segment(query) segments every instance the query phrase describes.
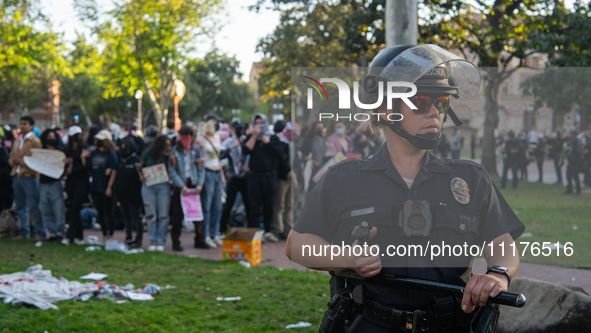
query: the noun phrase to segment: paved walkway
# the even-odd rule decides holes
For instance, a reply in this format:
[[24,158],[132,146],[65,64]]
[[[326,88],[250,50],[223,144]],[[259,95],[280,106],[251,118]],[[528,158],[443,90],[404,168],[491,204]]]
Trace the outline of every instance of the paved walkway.
[[[576,269],[536,264],[522,263],[521,262],[518,277],[527,277],[565,285],[581,287],[591,294],[591,270]],[[285,242],[273,243],[267,243],[262,244],[262,254],[263,262],[256,266],[270,266],[282,269],[293,269],[301,271],[312,271],[304,267],[289,260],[285,255]],[[170,239],[167,240],[165,252],[181,255],[219,261],[222,261],[222,252],[221,248],[211,249],[193,249],[193,233],[183,232],[181,236],[181,243],[184,248],[184,252],[173,252],[171,246]],[[474,272],[484,273],[486,269],[486,264],[484,260],[480,259],[475,261]],[[121,241],[125,241],[125,235],[123,231],[116,231],[115,238]],[[100,232],[92,230],[85,230],[85,236],[92,235],[100,236]],[[147,235],[145,235],[144,244],[144,251],[148,246]]]

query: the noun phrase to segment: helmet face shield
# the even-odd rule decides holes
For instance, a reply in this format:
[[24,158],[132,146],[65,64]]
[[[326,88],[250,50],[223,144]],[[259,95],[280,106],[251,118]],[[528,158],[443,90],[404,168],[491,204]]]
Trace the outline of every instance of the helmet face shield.
[[[380,69],[372,69],[373,74],[379,72],[378,81],[398,81],[414,83],[417,87],[419,93],[445,93],[466,99],[476,96],[480,88],[481,78],[479,70],[470,62],[454,54],[434,45],[425,44],[412,47],[405,50],[395,57],[384,67]],[[407,87],[392,87],[392,92],[397,93],[405,92]],[[369,97],[376,93],[365,90]]]

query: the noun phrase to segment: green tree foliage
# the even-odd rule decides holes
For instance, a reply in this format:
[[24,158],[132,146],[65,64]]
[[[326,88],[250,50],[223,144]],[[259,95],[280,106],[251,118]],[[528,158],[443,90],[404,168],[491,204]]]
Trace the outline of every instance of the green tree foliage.
[[524,87],[527,94],[534,95],[536,106],[540,107],[545,104],[556,112],[563,113],[571,111],[577,105],[584,120],[591,117],[591,102],[588,97],[591,93],[591,70],[581,67],[591,67],[591,15],[590,4],[576,1],[572,10],[561,7],[556,10],[549,16],[545,18],[545,24],[539,27],[530,38],[532,47],[548,55],[548,68],[542,73],[525,82]]
[[384,1],[362,1],[358,0],[322,1],[275,0],[270,2],[282,12],[279,24],[273,33],[260,40],[257,50],[264,54],[263,71],[259,79],[261,98],[264,102],[284,99],[284,91],[290,92],[291,67],[334,67],[355,65],[366,66],[384,44],[383,18]]
[[100,110],[96,107],[102,98],[104,90],[102,86],[105,80],[103,73],[103,59],[94,45],[89,44],[83,35],[78,35],[77,40],[73,44],[73,49],[66,57],[68,64],[69,72],[61,74],[58,78],[61,84],[61,107],[64,115],[66,126],[71,125],[73,118],[76,114],[80,116],[81,123],[90,126],[91,122],[90,117],[99,115]]
[[[513,1],[503,0],[480,1],[438,0],[424,0],[419,12],[420,20],[419,32],[421,42],[430,42],[451,50],[459,50],[463,55],[477,63],[479,67],[486,68],[484,72],[485,116],[482,163],[490,174],[497,175],[494,132],[499,122],[499,107],[498,96],[501,84],[519,67],[523,65],[525,58],[530,55],[528,39],[531,32],[544,24],[543,17],[550,13],[553,7],[553,1],[539,0],[517,0]],[[515,59],[517,64],[512,64]]]
[[[52,32],[46,19],[40,11],[38,1],[30,0],[2,0],[0,14],[0,107],[5,107],[19,111],[25,108],[39,105],[42,101],[51,102],[51,98],[48,97],[48,90],[51,80],[64,68],[65,60],[61,55],[64,49],[64,45],[58,42],[58,35]],[[41,31],[37,28],[45,24],[47,32]]]
[[[216,113],[225,119],[230,119],[235,116],[245,116],[254,113],[256,105],[252,93],[247,85],[237,81],[241,74],[239,70],[239,63],[235,58],[222,54],[215,50],[210,52],[202,59],[189,61],[183,73],[183,80],[187,91],[185,96],[179,104],[179,111],[181,119],[186,119],[196,121],[208,113]],[[232,109],[241,111],[233,114]]]
[[104,48],[103,55],[107,77],[105,97],[112,97],[127,94],[131,97],[136,89],[141,88],[154,111],[157,124],[161,129],[168,109],[171,105],[172,82],[180,74],[182,66],[186,64],[189,55],[194,49],[194,38],[205,32],[202,21],[219,8],[219,0],[206,0],[197,2],[190,0],[121,0],[113,1],[114,8],[104,13],[100,13],[95,0],[76,0],[75,4],[82,17],[92,24],[92,28]]

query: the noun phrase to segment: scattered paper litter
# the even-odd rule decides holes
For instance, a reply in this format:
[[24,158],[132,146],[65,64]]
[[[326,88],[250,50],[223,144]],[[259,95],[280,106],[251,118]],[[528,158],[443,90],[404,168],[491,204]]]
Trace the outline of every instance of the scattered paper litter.
[[135,301],[139,301],[154,300],[154,298],[152,295],[148,294],[132,292],[127,292],[127,296],[130,300]]
[[90,280],[99,281],[108,278],[108,275],[102,273],[98,273],[92,272],[90,274],[83,276],[80,277],[80,279],[85,280]]

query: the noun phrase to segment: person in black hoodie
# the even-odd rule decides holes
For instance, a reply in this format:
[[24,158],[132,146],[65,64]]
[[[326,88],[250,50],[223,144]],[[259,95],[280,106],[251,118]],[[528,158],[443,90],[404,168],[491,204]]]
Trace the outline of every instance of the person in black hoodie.
[[68,141],[66,151],[66,190],[68,201],[69,227],[67,231],[66,238],[62,239],[62,244],[67,245],[73,242],[79,245],[84,244],[83,227],[80,212],[84,202],[88,202],[89,188],[89,173],[92,166],[90,156],[90,149],[82,142],[82,129],[78,126],[71,126],[68,131]]
[[6,140],[9,134],[5,129],[0,128],[0,212],[6,209],[10,209],[12,205],[13,200],[12,183],[12,179],[10,175],[12,168],[9,163],[10,155],[10,148],[5,144],[5,140]]
[[[39,196],[39,202],[43,220],[49,234],[48,241],[61,241],[65,234],[65,209],[63,195],[64,190],[62,186],[61,179],[65,173],[63,169],[61,175],[56,179],[42,174],[40,175]],[[64,148],[59,135],[55,129],[46,129],[40,137],[43,149],[64,151]]]
[[[141,183],[139,175],[139,170],[141,169],[140,158],[136,152],[137,148],[132,136],[128,136],[121,142],[119,151],[120,157],[117,168],[117,173],[115,181],[115,191],[116,199],[124,220],[126,236],[126,243],[133,248],[140,248],[142,243],[143,235],[143,225],[140,216],[142,204],[141,193]],[[133,230],[136,234],[133,240]]]

